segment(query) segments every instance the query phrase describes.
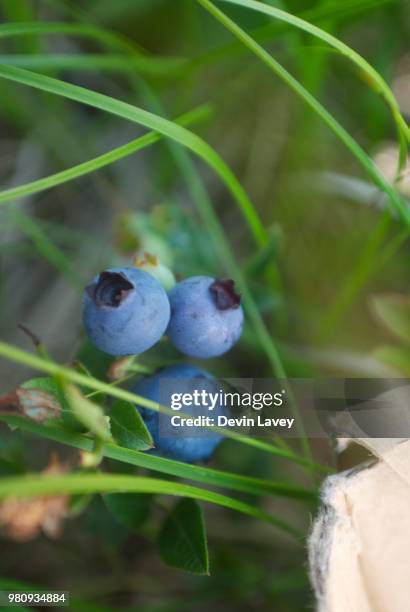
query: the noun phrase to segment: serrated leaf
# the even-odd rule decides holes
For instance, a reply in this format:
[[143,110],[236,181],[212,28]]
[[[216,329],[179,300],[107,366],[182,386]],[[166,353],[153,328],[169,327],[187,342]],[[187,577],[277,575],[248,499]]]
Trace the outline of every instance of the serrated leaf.
[[121,400],[114,403],[111,411],[110,422],[111,432],[114,439],[120,446],[134,450],[146,450],[153,447],[153,440],[140,414],[132,403]]
[[205,528],[201,508],[194,499],[184,498],[176,504],[165,519],[158,536],[158,544],[160,556],[166,564],[195,574],[204,575],[209,574],[209,560]]
[[103,411],[99,406],[82,395],[82,393],[72,384],[65,383],[64,385],[66,397],[73,414],[78,420],[82,424],[90,431],[96,435],[99,439],[109,441],[111,438],[106,417]]
[[118,522],[132,530],[137,530],[142,525],[149,515],[153,496],[149,494],[127,493],[118,493],[113,494],[108,494],[103,496],[106,507]]
[[394,333],[398,338],[410,344],[410,297],[398,294],[383,294],[374,296],[371,298],[371,306],[376,316],[390,332]]

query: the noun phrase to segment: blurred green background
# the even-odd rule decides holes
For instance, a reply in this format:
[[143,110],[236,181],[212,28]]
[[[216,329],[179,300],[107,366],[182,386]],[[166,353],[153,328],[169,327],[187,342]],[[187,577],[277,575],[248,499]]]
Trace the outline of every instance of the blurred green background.
[[[194,109],[200,109],[190,128],[209,142],[231,168],[249,196],[269,236],[268,246],[257,247],[234,201],[215,173],[180,147],[164,140],[98,171],[41,192],[0,204],[0,339],[30,350],[30,340],[16,327],[21,322],[39,337],[55,360],[66,364],[79,357],[103,377],[108,364],[85,346],[80,316],[81,290],[91,276],[108,265],[128,263],[136,249],[155,253],[181,277],[194,274],[224,275],[229,272],[200,211],[211,204],[279,352],[288,377],[353,376],[410,376],[410,354],[406,334],[401,333],[400,321],[409,316],[409,232],[357,162],[317,115],[194,0],[111,0],[72,2],[61,0],[0,0],[1,24],[29,22],[89,24],[116,32],[138,56],[128,56],[92,36],[48,33],[0,37],[0,63],[19,66],[97,91],[172,119]],[[209,506],[206,511],[212,566],[211,577],[196,577],[164,566],[152,542],[163,508],[157,505],[136,534],[116,522],[97,496],[77,518],[69,519],[59,540],[40,536],[25,544],[3,538],[0,572],[5,579],[70,591],[77,599],[74,609],[135,609],[152,612],[199,609],[300,611],[312,607],[304,549],[265,524]],[[122,119],[60,97],[0,79],[0,174],[2,191],[69,168],[141,136],[146,130]],[[317,39],[258,13],[220,2],[220,8],[267,49],[341,122],[392,183],[398,154],[395,127],[384,102],[354,66]],[[304,17],[354,48],[382,74],[395,94],[406,119],[410,113],[410,4],[404,0],[287,1],[265,3]],[[226,441],[211,462],[216,468],[301,484],[308,482],[303,470]],[[272,376],[272,370],[250,324],[239,344],[228,356],[209,362],[206,367],[217,376]],[[3,428],[0,439],[1,458],[18,471],[45,469],[52,444]],[[264,508],[287,517],[306,532],[315,506],[279,498],[257,500]],[[0,390],[3,394],[28,377],[28,371],[2,359],[0,366]],[[175,357],[166,341],[141,359],[144,364],[159,366]],[[407,207],[410,193],[410,176],[406,167],[397,186]],[[331,463],[332,450],[323,442],[314,444],[316,459]],[[107,470],[119,469],[107,462]]]

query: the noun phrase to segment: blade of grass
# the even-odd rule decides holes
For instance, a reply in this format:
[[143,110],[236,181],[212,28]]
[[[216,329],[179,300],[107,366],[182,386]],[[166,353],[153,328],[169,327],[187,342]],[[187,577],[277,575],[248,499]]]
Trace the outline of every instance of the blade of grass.
[[[317,5],[300,13],[297,13],[297,17],[317,23],[330,18],[336,21],[346,16],[351,16],[358,12],[373,8],[375,9],[384,4],[396,2],[396,0],[351,0],[351,2],[335,2]],[[233,42],[219,46],[197,56],[190,61],[190,66],[196,67],[210,64],[230,56],[234,56],[244,51],[244,46],[234,40]],[[268,23],[251,31],[250,34],[254,40],[260,43],[269,42],[280,35],[286,33],[289,29],[289,24],[277,21]]]
[[[202,466],[189,464],[153,455],[149,453],[124,448],[112,443],[103,445],[102,453],[105,457],[131,465],[206,484],[212,486],[220,487],[258,496],[275,495],[305,501],[315,501],[317,497],[317,491],[280,482],[246,476]],[[29,433],[73,447],[82,450],[91,452],[94,447],[94,440],[85,435],[71,433],[55,427],[37,423],[22,417],[0,415],[0,420]]]
[[106,493],[148,493],[187,497],[203,501],[231,509],[271,524],[297,539],[302,538],[303,534],[282,520],[255,507],[230,497],[204,489],[176,482],[137,476],[117,475],[100,473],[98,474],[73,474],[53,476],[44,476],[32,474],[21,477],[5,477],[0,480],[0,498],[23,498],[37,496]]
[[342,4],[337,0],[335,1],[323,2],[318,5],[304,11],[303,14],[298,16],[311,21],[319,21],[326,20],[330,18],[333,20],[348,15],[368,10],[372,11],[384,5],[389,4],[396,3],[398,0],[345,0]]
[[41,54],[18,54],[0,55],[0,63],[30,69],[34,69],[46,71],[63,70],[99,70],[121,72],[137,72],[150,76],[166,75],[168,78],[183,70],[188,61],[183,58],[159,57],[132,56],[131,58],[123,55],[105,54],[60,54],[51,55]]
[[0,77],[28,86],[73,100],[104,111],[156,131],[188,148],[207,163],[221,179],[239,206],[257,244],[262,245],[266,243],[266,231],[255,211],[253,206],[241,185],[229,168],[212,147],[194,133],[183,127],[147,111],[109,96],[86,89],[66,82],[12,66],[0,65]]
[[33,22],[26,22],[6,23],[0,24],[0,38],[15,36],[59,34],[63,34],[80,37],[90,38],[100,42],[113,48],[136,52],[137,50],[143,55],[143,50],[134,44],[130,44],[127,39],[119,34],[94,25],[83,23],[53,22],[44,22],[37,21]]
[[261,46],[257,43],[240,27],[208,0],[196,0],[209,12],[228,30],[236,37],[291,88],[300,97],[316,112],[351,152],[370,176],[375,184],[386,194],[398,212],[401,220],[410,228],[410,214],[399,195],[389,182],[383,177],[373,162],[353,138],[316,98],[311,95],[294,77]]
[[[7,22],[27,22],[36,20],[35,13],[36,11],[34,5],[28,0],[19,0],[19,2],[4,2],[2,6],[2,13],[3,19]],[[18,41],[20,42],[14,46],[25,53],[36,53],[40,52],[41,46],[41,42],[37,37],[29,35],[25,39]]]
[[398,137],[401,148],[401,165],[399,165],[399,170],[404,167],[407,156],[407,144],[410,140],[410,130],[401,114],[400,108],[396,99],[393,93],[381,75],[361,55],[337,38],[315,25],[283,10],[264,4],[256,0],[220,0],[220,1],[250,9],[268,15],[308,33],[325,42],[356,65],[366,78],[366,82],[370,84],[377,93],[384,99],[390,110],[398,131]]
[[[0,192],[0,204],[18,198],[30,195],[45,190],[88,174],[96,170],[104,167],[145,148],[159,141],[162,137],[160,133],[154,132],[150,132],[130,142],[120,146],[92,159],[74,166],[65,170],[14,188],[7,189]],[[186,113],[174,121],[183,126],[191,124],[202,120],[210,114],[210,107],[203,106]]]
[[[232,43],[207,52],[196,58],[172,58],[153,56],[149,55],[146,51],[125,36],[103,27],[81,23],[51,22],[25,22],[21,20],[17,23],[10,23],[0,24],[0,37],[25,36],[55,34],[59,34],[89,38],[99,41],[106,47],[134,55],[134,60],[138,65],[139,69],[154,74],[169,74],[169,69],[175,69],[192,67],[209,63],[234,52],[240,51],[242,47],[237,43]],[[352,0],[343,3],[333,2],[318,5],[299,14],[298,17],[311,22],[318,22],[328,18],[337,19],[370,9],[375,9],[385,4],[395,2],[395,0]],[[271,40],[273,36],[285,31],[289,24],[284,23],[269,23],[253,31],[251,37],[260,42]],[[78,13],[70,7],[65,7],[67,14],[78,19]],[[92,15],[82,11],[82,17],[93,21]],[[54,62],[54,56],[43,56],[45,62]],[[103,67],[106,60],[99,56],[96,60]],[[33,59],[32,67],[40,64],[40,60]],[[86,61],[85,55],[80,61]],[[25,56],[29,62],[29,57]]]
[[[45,372],[53,376],[59,376],[66,380],[87,388],[99,391],[107,395],[135,403],[151,409],[157,411],[167,414],[174,414],[173,410],[163,407],[159,407],[157,403],[120,388],[83,374],[17,348],[4,342],[0,342],[0,355],[11,361],[22,364],[37,370]],[[301,465],[316,469],[320,471],[329,471],[326,467],[311,462],[285,449],[279,449],[272,445],[257,439],[240,435],[225,428],[211,427],[226,437],[270,453],[270,454],[291,460]]]

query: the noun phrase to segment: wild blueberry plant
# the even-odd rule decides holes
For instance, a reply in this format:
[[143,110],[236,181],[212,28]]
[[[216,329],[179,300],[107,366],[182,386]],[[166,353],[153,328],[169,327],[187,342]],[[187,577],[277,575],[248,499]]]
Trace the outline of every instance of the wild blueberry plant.
[[[316,491],[294,485],[187,463],[149,453],[156,435],[139,416],[141,411],[168,411],[151,398],[127,389],[122,380],[107,382],[78,363],[71,367],[62,366],[53,361],[40,344],[37,356],[0,341],[0,356],[45,374],[24,384],[26,393],[16,393],[12,399],[13,411],[2,404],[0,419],[23,431],[79,449],[93,459],[95,471],[83,469],[57,476],[32,475],[7,477],[0,480],[1,498],[61,494],[162,494],[213,503],[270,523],[299,539],[299,532],[285,521],[260,509],[257,498],[279,495],[311,503]],[[248,225],[258,253],[265,253],[269,246],[269,235],[243,188],[216,151],[186,126],[203,116],[203,109],[197,109],[175,120],[167,119],[146,91],[152,113],[115,98],[40,73],[19,68],[24,58],[10,55],[8,65],[0,64],[0,78],[37,90],[96,109],[150,129],[150,133],[105,154],[52,175],[0,192],[0,203],[37,193],[87,174],[152,145],[164,137],[168,139],[173,157],[188,183],[190,192],[216,253],[228,276],[236,280],[249,324],[273,374],[284,379],[286,374],[278,348],[258,307],[247,276],[232,251],[221,224],[188,153],[193,153],[205,162],[221,179]],[[364,150],[319,101],[249,34],[209,0],[197,1],[242,44],[288,85],[327,125],[352,154],[397,213],[406,239],[410,222],[408,209],[395,189],[380,173]],[[107,276],[96,279],[88,293],[85,316],[90,335],[101,348],[116,355],[139,354],[157,341],[169,324],[166,296],[150,281],[154,301],[163,304],[150,330],[148,343],[126,330],[121,346],[115,345],[116,337],[100,343],[100,332],[94,333],[100,316],[91,314],[92,307],[112,308],[115,314],[123,312],[135,285],[132,278],[115,276],[118,272],[109,271]],[[0,37],[44,36],[49,34],[80,37],[100,43],[104,49],[99,60],[112,61],[111,51],[118,55],[115,66],[127,75],[132,91],[140,87],[129,67],[148,66],[159,69],[154,58],[145,57],[136,45],[106,29],[84,23],[24,22],[0,24]],[[229,0],[234,4],[265,15],[309,34],[325,43],[353,63],[366,83],[386,102],[398,130],[402,168],[407,152],[409,131],[392,92],[377,72],[358,54],[325,31],[290,13],[250,0]],[[185,499],[170,513],[161,530],[160,544],[163,557],[172,564],[201,573],[208,573],[208,561],[203,524],[197,506],[184,505]],[[303,457],[279,442],[274,444],[225,432],[235,445],[252,448],[319,473],[327,470],[312,462],[307,441],[302,438]],[[200,542],[194,563],[187,550],[178,560],[170,554],[169,525],[176,517],[194,516],[188,532],[189,541]],[[214,319],[229,315],[232,334],[228,348],[239,338],[243,311],[233,302],[221,309],[207,293],[205,328]],[[209,336],[205,348],[191,347],[191,335],[171,323],[168,334],[175,344],[189,355],[203,357],[221,354],[221,348],[213,346]],[[105,472],[103,458],[166,475],[169,479]],[[45,233],[35,228],[50,262],[64,274],[72,270]],[[53,57],[36,57],[37,64],[58,71],[79,66],[78,58]],[[33,419],[32,398],[40,399],[49,408]],[[214,487],[252,496],[252,501],[243,501],[234,496],[215,492]],[[127,374],[146,373],[136,360],[130,359]],[[214,299],[225,299],[227,286],[214,286]],[[279,288],[281,280],[275,265],[269,276]],[[203,484],[207,489],[180,481],[187,480]],[[131,496],[127,514],[131,512],[136,499]],[[58,413],[56,406],[60,407],[60,418],[44,418]],[[109,506],[118,510],[118,503]]]

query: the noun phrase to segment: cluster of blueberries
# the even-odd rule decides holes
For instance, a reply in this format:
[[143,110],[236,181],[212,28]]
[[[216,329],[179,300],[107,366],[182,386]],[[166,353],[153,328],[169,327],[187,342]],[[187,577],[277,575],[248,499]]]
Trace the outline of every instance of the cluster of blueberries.
[[[98,274],[85,289],[83,300],[83,322],[89,338],[97,348],[113,356],[138,355],[149,349],[166,334],[174,346],[185,355],[196,358],[212,358],[226,353],[238,340],[242,332],[244,318],[239,296],[235,290],[234,282],[229,279],[217,279],[206,276],[194,276],[177,283],[168,293],[153,275],[139,268],[127,267],[109,269]],[[137,406],[153,438],[155,446],[153,453],[189,462],[207,460],[223,437],[215,432],[203,430],[193,436],[192,427],[168,427],[165,434],[159,420],[166,418],[155,411]],[[152,375],[139,380],[132,390],[137,394],[156,402],[169,405],[172,392],[169,384],[165,399],[162,390],[164,381],[175,381],[179,392],[185,383],[190,392],[196,390],[219,391],[219,386],[213,376],[206,371],[188,364],[177,364],[160,369]],[[225,409],[217,405],[213,415],[223,414]],[[197,416],[194,406],[183,411]]]

